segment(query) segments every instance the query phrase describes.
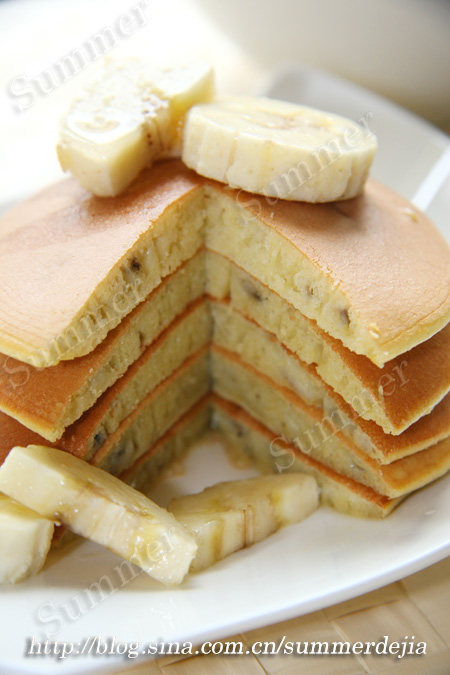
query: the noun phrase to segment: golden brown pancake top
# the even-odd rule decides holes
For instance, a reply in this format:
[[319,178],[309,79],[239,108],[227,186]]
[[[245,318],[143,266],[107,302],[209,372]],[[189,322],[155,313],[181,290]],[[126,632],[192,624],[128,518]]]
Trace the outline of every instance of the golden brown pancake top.
[[112,198],[95,198],[70,178],[44,189],[4,215],[0,222],[0,351],[20,357],[20,346],[32,345],[34,349],[44,348],[67,328],[113,269],[118,268],[133,246],[153,225],[168,208],[180,202],[199,185],[199,179],[178,161],[169,161],[158,164],[158,170],[147,170],[120,196]]
[[344,294],[353,313],[362,325],[378,334],[377,343],[381,349],[393,352],[383,362],[427,339],[450,321],[450,246],[427,216],[389,188],[369,178],[362,194],[356,198],[332,203],[316,204],[269,199],[213,185],[224,193],[234,197],[239,204],[291,243],[327,277],[330,288],[338,288]]

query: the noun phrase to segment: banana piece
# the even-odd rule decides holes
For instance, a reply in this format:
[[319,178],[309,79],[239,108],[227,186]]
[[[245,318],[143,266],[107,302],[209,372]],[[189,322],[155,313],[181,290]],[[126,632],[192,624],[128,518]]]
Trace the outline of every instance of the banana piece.
[[247,191],[281,199],[314,202],[325,202],[354,197],[362,191],[377,147],[375,135],[362,126],[345,118],[311,108],[265,98],[237,97],[223,97],[212,103],[193,107],[188,113],[185,125],[182,158],[186,165],[202,175]]
[[144,167],[151,165],[156,158],[164,153],[174,154],[180,146],[182,125],[186,112],[193,104],[210,100],[214,93],[214,81],[212,68],[205,63],[163,70],[152,69],[139,61],[130,59],[123,62],[109,64],[102,78],[86,87],[80,98],[73,103],[62,128],[57,149],[58,158],[63,170],[69,170],[86,189],[99,196],[115,196],[124,190]]
[[199,494],[189,495],[172,500],[167,508],[195,539],[198,546],[196,555],[191,564],[191,571],[199,571],[212,565],[219,560],[242,548],[247,547],[263,539],[284,525],[298,522],[310,514],[317,508],[319,501],[319,491],[315,478],[302,474],[284,474],[263,476],[248,480],[220,483],[206,489]]
[[53,448],[31,445],[26,448],[16,447],[11,450],[0,470],[0,490],[47,518],[63,524],[74,532],[102,545],[140,567],[148,574],[164,584],[179,584],[187,573],[197,548],[193,537],[176,521],[174,517],[142,494],[105,472],[65,452]]
[[20,582],[37,573],[42,569],[51,545],[54,528],[53,522],[40,516],[4,494],[0,494],[0,584]]

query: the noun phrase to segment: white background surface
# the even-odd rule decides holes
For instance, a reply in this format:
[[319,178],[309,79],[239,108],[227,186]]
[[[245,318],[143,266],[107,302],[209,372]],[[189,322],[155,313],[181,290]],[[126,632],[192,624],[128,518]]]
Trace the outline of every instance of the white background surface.
[[279,0],[273,3],[262,0],[195,0],[221,27],[231,37],[250,54],[268,67],[287,61],[324,69],[368,88],[437,123],[450,123],[450,91],[447,66],[450,62],[450,3],[446,0],[331,0]]

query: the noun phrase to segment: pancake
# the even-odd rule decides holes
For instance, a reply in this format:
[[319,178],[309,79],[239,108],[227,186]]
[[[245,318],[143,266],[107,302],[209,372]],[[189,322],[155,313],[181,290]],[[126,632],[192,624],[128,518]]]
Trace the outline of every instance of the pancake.
[[287,459],[285,470],[304,472],[315,477],[321,488],[321,503],[330,506],[338,511],[352,515],[367,518],[384,518],[400,503],[401,499],[390,499],[359,483],[336,472],[303,453],[296,447],[285,442],[241,408],[217,396],[212,397],[214,427],[227,439],[230,455],[241,462],[243,456],[265,473],[278,471],[276,463]]
[[211,303],[214,330],[213,339],[215,344],[238,355],[243,361],[270,378],[276,383],[298,395],[309,405],[318,408],[323,416],[321,423],[340,430],[361,450],[384,464],[388,464],[396,460],[419,451],[450,436],[450,393],[427,415],[418,420],[399,435],[388,435],[376,424],[363,418],[338,394],[322,380],[314,366],[306,364],[268,332],[233,308],[231,304],[216,301]]
[[96,198],[79,186],[74,179],[65,180],[45,189],[10,211],[0,219],[0,352],[37,367],[55,366],[61,359],[69,359],[89,353],[114,327],[168,275],[196,253],[203,244],[204,213],[199,179],[179,162],[167,161],[159,164],[157,170],[147,170],[120,196],[113,198]]
[[339,431],[323,425],[322,416],[316,409],[306,404],[299,396],[276,384],[269,378],[243,362],[236,355],[216,346],[212,352],[211,365],[214,391],[222,397],[246,410],[251,416],[271,430],[276,437],[296,446],[301,452],[343,475],[368,487],[390,498],[402,497],[444,475],[450,468],[450,438],[412,455],[387,465],[383,465],[360,450]]
[[192,408],[179,418],[175,424],[153,445],[125,470],[118,477],[140,491],[148,492],[161,477],[162,470],[185,458],[188,451],[210,428],[211,408],[209,395],[197,402]]
[[161,383],[167,380],[177,368],[181,366],[185,360],[199,351],[207,351],[210,334],[210,318],[205,304],[199,301],[199,305],[174,326],[170,327],[128,370],[125,375],[103,394],[93,407],[86,411],[82,417],[69,427],[55,445],[76,454],[79,447],[87,449],[89,457],[100,448],[110,435],[115,432],[123,420],[133,413],[144,397],[148,395]]
[[[182,366],[175,371],[143,399],[132,413],[122,421],[115,431],[108,436],[94,453],[89,448],[90,438],[80,433],[70,438],[63,437],[57,444],[50,444],[81,458],[114,474],[124,470],[135,461],[166,432],[176,423],[178,419],[207,394],[209,388],[208,359],[206,351],[202,350],[185,361]],[[42,444],[40,437],[5,415],[0,414],[0,428],[2,432],[0,446],[0,461],[4,460],[12,447],[11,443],[26,441],[29,446],[38,440]]]
[[115,432],[111,434],[90,460],[92,464],[116,476],[128,468],[177,422],[180,417],[192,408],[196,403],[207,395],[209,388],[209,372],[208,355],[206,350],[202,350],[185,361],[182,366],[144,398],[128,417],[124,419]]
[[[206,302],[200,299],[181,316],[175,320],[153,344],[149,346],[141,356],[113,386],[108,389],[82,417],[64,431],[63,436],[51,445],[88,460],[107,443],[110,436],[116,432],[125,420],[130,420],[144,400],[160,387],[167,386],[171,377],[176,380],[179,369],[190,360],[202,357],[204,364],[202,368],[202,377],[195,383],[205,395],[209,387],[208,364],[208,346],[210,339],[211,328],[210,317]],[[48,441],[4,413],[0,413],[0,461],[2,462],[11,448],[17,445],[49,445]],[[171,396],[174,400],[178,395],[175,386]]]
[[274,438],[274,434],[262,424],[253,418],[241,408],[214,394],[207,399],[203,399],[189,411],[153,446],[125,471],[121,473],[119,477],[137,489],[147,492],[151,497],[152,488],[160,478],[162,470],[170,466],[174,461],[183,460],[189,450],[209,428],[208,422],[212,413],[213,427],[227,443],[227,448],[232,461],[241,464],[249,461],[265,474],[276,471],[276,461],[281,457],[289,457],[289,471],[301,471],[315,477],[321,487],[321,502],[341,512],[366,518],[382,518],[388,515],[400,501],[400,499],[390,499],[336,472],[304,454],[296,447]]
[[189,305],[203,295],[205,279],[204,264],[204,254],[203,250],[171,274],[113,330],[105,338],[90,354],[68,361],[62,361],[55,366],[43,369],[24,364],[11,357],[0,354],[0,409],[46,439],[54,441],[61,437],[65,429],[91,407],[103,392],[113,384],[142,353],[148,345],[155,341],[174,319],[185,311]]
[[207,261],[207,280],[209,292],[216,298],[229,300],[232,306],[244,316],[251,319],[273,335],[304,362],[316,365],[318,374],[353,407],[361,418],[374,420],[386,433],[399,434],[424,415],[428,414],[433,408],[450,390],[450,324],[427,341],[389,362],[381,370],[367,358],[353,353],[319,328],[315,322],[308,319],[290,304],[257,280],[221,256],[209,254]]
[[426,340],[443,328],[450,321],[450,250],[445,240],[424,214],[389,189],[369,179],[362,195],[353,199],[327,204],[312,204],[279,200],[244,193],[213,183],[208,190],[208,225],[206,229],[206,244],[208,248],[227,257],[277,293],[353,352],[364,355],[379,366]]

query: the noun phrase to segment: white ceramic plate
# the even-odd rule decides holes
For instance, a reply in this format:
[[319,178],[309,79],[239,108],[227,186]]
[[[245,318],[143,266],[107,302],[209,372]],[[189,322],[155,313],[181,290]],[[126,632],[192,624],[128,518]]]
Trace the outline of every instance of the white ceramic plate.
[[[75,542],[61,552],[52,552],[42,574],[16,587],[0,590],[1,622],[0,673],[67,673],[112,672],[137,662],[124,657],[94,656],[95,644],[89,654],[75,654],[62,661],[53,656],[26,656],[30,639],[71,642],[79,652],[87,637],[115,638],[117,642],[140,643],[139,654],[149,642],[191,641],[194,645],[304,614],[364,593],[415,572],[450,555],[450,488],[447,477],[407,499],[386,521],[365,521],[344,516],[324,508],[302,523],[279,532],[267,540],[224,561],[200,575],[190,577],[180,589],[165,590],[143,574],[121,578],[117,570],[120,560],[94,544]],[[336,111],[356,119],[371,112],[380,147],[373,174],[400,192],[424,206],[449,239],[450,185],[448,177],[450,151],[447,137],[397,107],[350,84],[311,70],[287,68],[276,77],[265,93]],[[167,480],[154,495],[163,504],[174,495],[195,491],[218,480],[246,477],[252,472],[234,469],[219,447],[210,444],[201,446],[187,458],[184,474]]]

